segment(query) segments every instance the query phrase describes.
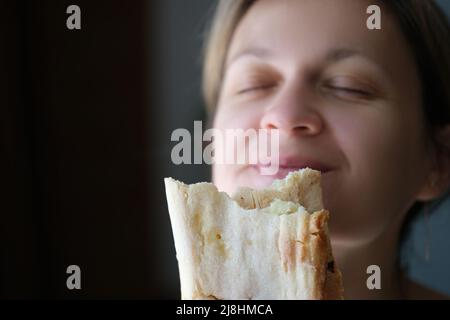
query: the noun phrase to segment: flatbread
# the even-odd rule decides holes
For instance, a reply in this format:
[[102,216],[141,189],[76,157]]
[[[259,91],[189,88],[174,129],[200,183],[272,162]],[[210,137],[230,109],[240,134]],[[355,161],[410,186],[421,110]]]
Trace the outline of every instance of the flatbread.
[[304,169],[290,174],[283,180],[276,180],[269,188],[261,190],[242,188],[231,198],[225,193],[219,192],[212,183],[200,183],[188,185],[170,178],[165,179],[166,192],[179,269],[182,299],[342,299],[343,294],[341,273],[333,259],[327,225],[330,213],[323,209],[320,184],[320,172],[309,169]]

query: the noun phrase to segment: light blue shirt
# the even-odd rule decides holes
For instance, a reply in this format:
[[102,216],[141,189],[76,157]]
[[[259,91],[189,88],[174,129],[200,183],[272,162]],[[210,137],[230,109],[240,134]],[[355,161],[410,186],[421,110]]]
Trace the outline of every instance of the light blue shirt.
[[408,228],[401,252],[401,264],[405,269],[407,275],[411,280],[442,293],[450,296],[450,190],[446,195],[434,202],[428,205],[428,212],[425,214],[425,209],[418,213]]

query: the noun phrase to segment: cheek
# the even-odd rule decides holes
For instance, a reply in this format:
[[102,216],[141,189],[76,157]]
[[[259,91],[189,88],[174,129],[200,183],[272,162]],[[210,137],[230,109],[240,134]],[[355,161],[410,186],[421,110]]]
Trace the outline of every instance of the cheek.
[[218,129],[230,129],[237,128],[241,129],[258,128],[262,114],[259,110],[262,110],[256,106],[241,106],[229,104],[225,104],[221,105],[219,104],[216,115],[214,121],[213,126]]
[[400,128],[391,117],[373,112],[356,112],[346,117],[345,118],[344,114],[337,116],[333,123],[332,127],[337,141],[347,158],[349,167],[350,174],[356,174],[362,177],[375,172],[382,172],[389,169],[393,164],[398,162],[402,152],[399,151],[405,146]]
[[[418,170],[426,158],[422,123],[422,119],[412,112],[408,115],[400,112],[389,111],[388,106],[382,108],[357,112],[347,116],[344,114],[336,115],[332,124],[332,130],[349,163],[350,174],[356,174],[373,179],[385,179],[391,182],[401,175],[404,179],[416,175]],[[407,180],[404,184],[411,182]]]
[[370,177],[371,180],[380,182],[384,181],[396,184],[397,182],[406,186],[414,180],[414,178],[423,167],[425,156],[422,129],[419,121],[393,113],[381,114],[372,114],[366,117],[356,118],[346,124],[345,129],[340,132],[340,139],[343,146],[347,151],[351,165],[350,169],[364,177]]
[[[323,186],[326,193],[336,195],[329,197],[329,205],[339,213],[339,218],[336,222],[337,230],[343,230],[354,235],[358,234],[362,237],[373,237],[380,233],[389,222],[403,214],[411,206],[424,178],[425,155],[421,122],[421,118],[411,113],[407,116],[383,107],[379,109],[370,109],[354,112],[350,115],[343,112],[332,116],[331,129],[338,145],[348,161],[339,186]],[[339,187],[339,195],[332,191]]]
[[[219,105],[213,124],[213,128],[221,130],[234,129],[240,129],[244,130],[251,129],[255,129],[259,128],[261,116],[260,108],[256,106],[251,106],[239,107],[235,105]],[[238,186],[247,186],[248,179],[243,172],[243,165],[219,164],[214,164],[212,167],[212,173],[213,183],[217,186],[220,191],[224,191],[231,195]],[[226,144],[223,150],[224,154],[231,153],[235,154],[237,150],[232,150],[232,144]]]

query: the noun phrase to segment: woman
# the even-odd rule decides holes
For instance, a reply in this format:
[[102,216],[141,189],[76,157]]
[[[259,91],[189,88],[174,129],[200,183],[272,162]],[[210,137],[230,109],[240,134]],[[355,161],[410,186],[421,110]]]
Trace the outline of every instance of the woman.
[[[213,168],[213,182],[222,190],[232,194],[238,186],[263,187],[292,171],[308,166],[321,171],[325,206],[331,213],[330,229],[334,254],[343,274],[346,299],[384,298],[432,298],[441,296],[402,278],[397,262],[398,244],[403,226],[415,203],[430,201],[446,191],[450,183],[449,147],[450,135],[450,89],[450,66],[449,29],[445,18],[431,0],[395,1],[334,0],[224,0],[219,3],[207,44],[204,73],[204,91],[213,127],[219,129],[278,129],[280,134],[280,172],[273,176],[261,175],[261,167],[248,164],[241,165],[215,164]],[[367,286],[367,267],[375,264],[381,269],[381,290],[369,290]],[[369,30],[367,8],[375,3],[381,8],[381,29]]]

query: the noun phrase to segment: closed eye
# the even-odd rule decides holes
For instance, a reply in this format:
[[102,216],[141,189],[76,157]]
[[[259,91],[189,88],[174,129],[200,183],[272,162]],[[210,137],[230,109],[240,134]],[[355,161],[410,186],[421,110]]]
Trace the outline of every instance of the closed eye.
[[344,87],[333,87],[333,89],[342,91],[352,93],[363,95],[370,95],[370,93],[359,89]]
[[275,86],[271,84],[269,85],[262,85],[249,87],[238,91],[237,94],[243,94],[251,92],[260,91],[270,89],[274,87]]
[[331,90],[337,94],[340,95],[350,95],[355,97],[366,98],[370,98],[372,95],[372,93],[368,91],[359,89],[357,88],[348,87],[334,86],[329,85],[325,87],[327,88],[325,89]]

